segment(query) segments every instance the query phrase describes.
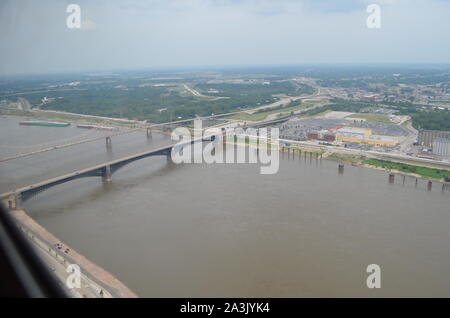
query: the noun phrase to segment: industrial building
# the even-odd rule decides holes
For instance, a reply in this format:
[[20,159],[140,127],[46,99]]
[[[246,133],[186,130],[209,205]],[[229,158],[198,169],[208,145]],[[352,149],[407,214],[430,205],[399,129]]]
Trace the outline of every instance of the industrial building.
[[350,142],[371,145],[375,146],[390,147],[394,147],[399,144],[398,138],[388,136],[376,135],[372,135],[372,129],[368,128],[343,127],[335,130],[336,135],[336,139],[345,142]]
[[428,130],[420,130],[418,136],[418,141],[419,145],[426,147],[433,147],[433,143],[435,139],[436,138],[440,137],[441,138],[450,139],[450,131],[446,131]]
[[436,137],[433,142],[433,153],[441,157],[448,158],[450,158],[450,137],[448,138]]
[[280,125],[280,138],[294,140],[314,140],[323,141],[327,143],[340,144],[344,142],[355,144],[359,144],[364,147],[369,146],[390,147],[394,147],[398,145],[401,137],[408,135],[408,131],[403,127],[398,125],[382,123],[363,122],[363,123],[351,121],[346,119],[310,118],[291,120]]
[[309,132],[307,136],[309,140],[321,140],[329,142],[333,142],[337,140],[343,142],[356,143],[370,145],[374,146],[389,147],[394,147],[399,144],[399,139],[394,137],[388,136],[376,135],[372,135],[372,130],[368,128],[350,127],[339,126],[326,130]]
[[338,133],[340,134],[336,134],[336,139],[345,142],[351,142],[376,146],[387,147],[394,147],[399,144],[398,138],[387,136],[376,135],[368,136],[364,136],[360,134],[342,133]]
[[350,127],[341,127],[343,128],[339,128],[335,129],[336,134],[349,134],[363,136],[371,136],[372,134],[372,129],[368,128]]
[[332,142],[336,140],[336,135],[327,131],[321,131],[319,132],[312,132],[308,133],[308,139],[311,140],[321,140],[329,142]]

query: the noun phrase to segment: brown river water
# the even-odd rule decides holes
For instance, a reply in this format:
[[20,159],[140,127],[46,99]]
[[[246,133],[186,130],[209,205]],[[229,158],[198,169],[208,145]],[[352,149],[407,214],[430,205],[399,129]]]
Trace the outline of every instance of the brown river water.
[[[437,182],[429,192],[425,179],[415,184],[415,177],[398,178],[390,185],[387,172],[346,165],[343,174],[339,174],[336,161],[281,156],[279,173],[272,175],[261,175],[256,164],[171,164],[164,156],[138,160],[115,173],[111,184],[103,184],[100,178],[88,178],[77,180],[49,189],[25,203],[25,210],[43,226],[88,258],[114,274],[140,296],[160,297],[381,297],[450,296],[450,191],[443,191]],[[156,134],[148,141],[143,132],[114,137],[112,151],[106,151],[104,140],[52,151],[21,159],[0,163],[0,193],[92,165],[171,142],[168,137]],[[81,132],[75,127],[60,128],[19,126],[18,119],[0,117],[0,150],[11,152],[15,146],[46,143],[52,138],[67,138]],[[366,266],[377,263],[381,268],[381,289],[368,289],[366,285]]]

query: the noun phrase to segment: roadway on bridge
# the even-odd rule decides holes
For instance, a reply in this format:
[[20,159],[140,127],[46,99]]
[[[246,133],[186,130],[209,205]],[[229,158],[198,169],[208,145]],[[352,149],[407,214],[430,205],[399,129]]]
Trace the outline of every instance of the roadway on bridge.
[[40,153],[29,157],[22,158],[0,163],[0,193],[6,192],[51,178],[57,177],[74,171],[120,158],[140,152],[156,148],[173,143],[169,136],[153,133],[152,139],[147,139],[145,132],[134,132],[128,134],[112,137],[112,148],[108,151],[104,139],[60,149],[49,152]]

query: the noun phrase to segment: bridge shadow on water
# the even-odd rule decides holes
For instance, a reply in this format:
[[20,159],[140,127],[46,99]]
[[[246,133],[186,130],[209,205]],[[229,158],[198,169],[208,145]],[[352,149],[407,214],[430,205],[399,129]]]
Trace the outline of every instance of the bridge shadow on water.
[[175,164],[164,157],[149,157],[139,161],[133,162],[116,172],[111,182],[106,182],[98,178],[84,178],[76,179],[46,190],[23,203],[25,209],[33,214],[33,211],[41,211],[39,215],[45,215],[46,209],[41,207],[48,206],[62,206],[56,210],[50,214],[58,213],[61,211],[70,210],[86,204],[86,202],[92,202],[101,197],[113,195],[118,191],[129,190],[147,181],[152,178],[165,176],[178,170],[183,168],[184,164]]

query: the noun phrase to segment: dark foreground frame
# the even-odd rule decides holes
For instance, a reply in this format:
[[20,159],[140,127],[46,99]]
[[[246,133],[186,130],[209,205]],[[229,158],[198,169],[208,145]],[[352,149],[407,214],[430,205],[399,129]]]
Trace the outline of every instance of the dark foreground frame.
[[53,297],[61,298],[70,297],[63,287],[57,280],[40,258],[24,234],[19,228],[8,211],[0,204],[0,297],[42,298]]

